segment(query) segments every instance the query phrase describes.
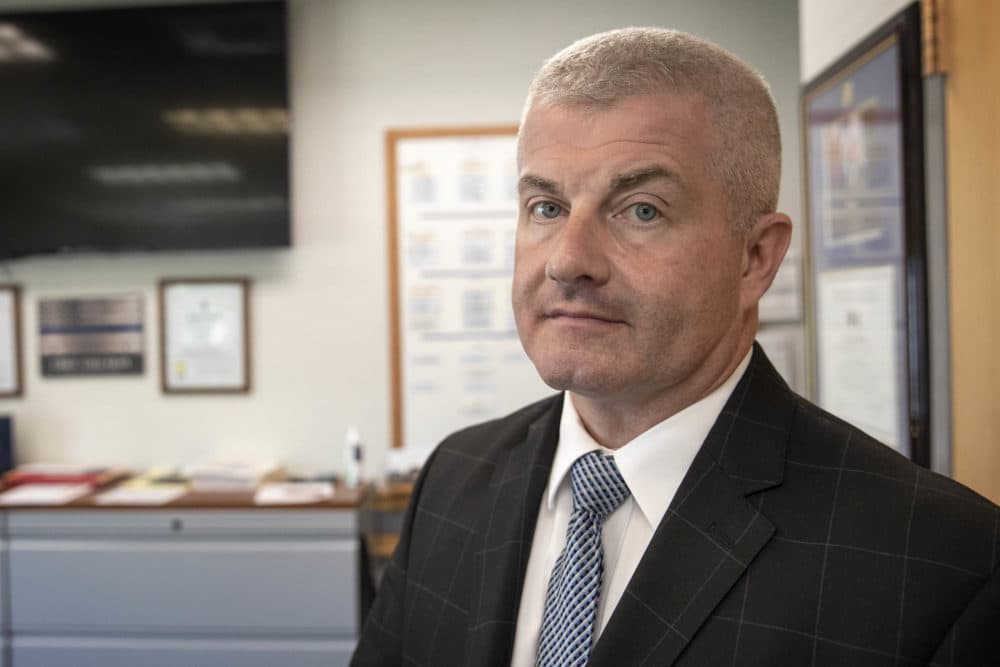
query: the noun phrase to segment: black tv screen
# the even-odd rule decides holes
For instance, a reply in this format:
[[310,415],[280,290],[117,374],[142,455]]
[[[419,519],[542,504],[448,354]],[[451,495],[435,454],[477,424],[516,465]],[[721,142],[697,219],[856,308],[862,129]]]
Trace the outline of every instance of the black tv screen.
[[0,258],[59,252],[241,248],[290,245],[288,142],[289,124],[285,4],[281,2],[223,3],[0,14]]

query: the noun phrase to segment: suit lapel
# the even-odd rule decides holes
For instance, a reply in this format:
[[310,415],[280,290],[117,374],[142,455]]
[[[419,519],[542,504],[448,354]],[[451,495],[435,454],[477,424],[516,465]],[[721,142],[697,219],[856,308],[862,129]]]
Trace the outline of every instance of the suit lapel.
[[553,399],[551,407],[529,426],[526,437],[500,455],[488,491],[488,501],[478,526],[482,539],[482,549],[474,554],[473,565],[474,581],[471,602],[470,629],[465,664],[484,665],[506,665],[510,663],[521,593],[542,495],[547,484],[557,441],[562,405],[562,399]]
[[697,454],[596,646],[589,664],[595,667],[624,664],[672,665],[773,534],[774,526],[745,497],[782,483],[784,451],[795,406],[793,396],[759,348],[755,347],[751,363]]

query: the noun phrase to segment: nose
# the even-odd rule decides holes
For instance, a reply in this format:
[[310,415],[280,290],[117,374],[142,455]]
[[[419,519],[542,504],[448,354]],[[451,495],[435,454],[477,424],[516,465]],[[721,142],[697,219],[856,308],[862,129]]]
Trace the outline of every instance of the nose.
[[598,217],[573,210],[555,235],[546,264],[546,276],[564,286],[573,287],[584,285],[598,286],[607,282],[610,274],[610,268],[606,252],[610,239],[604,238],[603,227]]

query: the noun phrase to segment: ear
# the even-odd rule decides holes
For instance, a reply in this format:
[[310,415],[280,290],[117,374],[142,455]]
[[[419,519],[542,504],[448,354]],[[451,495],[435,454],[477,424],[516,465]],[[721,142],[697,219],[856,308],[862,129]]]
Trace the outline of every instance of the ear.
[[743,253],[741,296],[741,306],[744,311],[755,306],[770,286],[789,246],[792,232],[792,223],[788,216],[782,213],[770,213],[759,217],[746,235]]

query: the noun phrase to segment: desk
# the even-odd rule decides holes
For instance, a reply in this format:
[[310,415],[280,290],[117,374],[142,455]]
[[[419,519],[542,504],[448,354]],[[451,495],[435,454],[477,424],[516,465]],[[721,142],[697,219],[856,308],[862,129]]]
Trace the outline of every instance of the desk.
[[253,506],[250,493],[192,494],[160,507],[96,506],[91,496],[57,508],[27,507],[9,508],[3,513],[6,576],[2,590],[8,667],[279,667],[327,667],[347,665],[359,632],[359,544],[356,508],[361,494],[340,491],[333,499],[310,505],[278,508]]

